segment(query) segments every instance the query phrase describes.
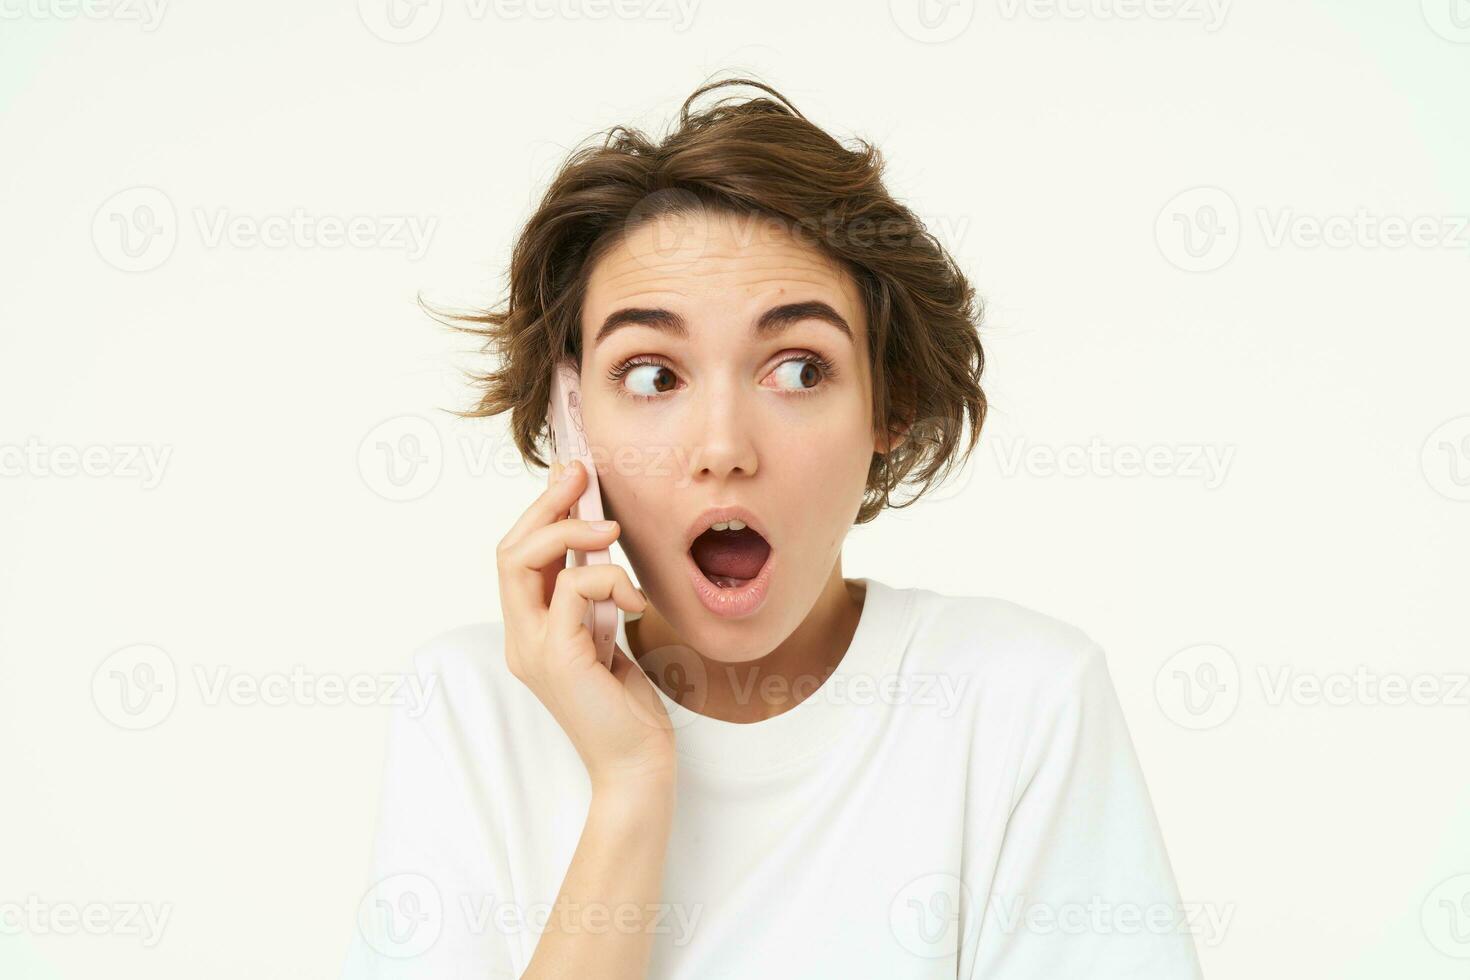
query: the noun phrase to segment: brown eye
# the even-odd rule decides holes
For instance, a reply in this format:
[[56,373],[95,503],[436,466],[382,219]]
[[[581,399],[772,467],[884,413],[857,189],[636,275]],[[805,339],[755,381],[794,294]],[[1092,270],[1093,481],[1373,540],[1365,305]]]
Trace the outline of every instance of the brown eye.
[[651,396],[672,390],[676,385],[676,376],[665,364],[636,364],[626,372],[625,376],[629,381],[629,387],[632,393],[643,396]]
[[772,374],[789,389],[799,390],[813,388],[821,382],[823,371],[814,360],[806,358],[795,358],[782,362]]

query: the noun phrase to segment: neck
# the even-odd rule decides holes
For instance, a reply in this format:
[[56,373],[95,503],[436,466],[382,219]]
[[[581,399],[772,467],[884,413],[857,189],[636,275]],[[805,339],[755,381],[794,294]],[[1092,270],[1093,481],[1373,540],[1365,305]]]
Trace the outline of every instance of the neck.
[[692,652],[707,683],[694,687],[682,682],[689,672],[645,668],[645,673],[671,699],[700,714],[735,723],[753,723],[785,712],[816,691],[842,660],[855,633],[865,599],[864,587],[842,578],[840,557],[807,617],[786,639],[763,657],[740,663],[729,663],[707,657],[683,641],[651,603],[640,619],[626,623],[627,638],[635,661],[642,663],[646,651],[673,648]]

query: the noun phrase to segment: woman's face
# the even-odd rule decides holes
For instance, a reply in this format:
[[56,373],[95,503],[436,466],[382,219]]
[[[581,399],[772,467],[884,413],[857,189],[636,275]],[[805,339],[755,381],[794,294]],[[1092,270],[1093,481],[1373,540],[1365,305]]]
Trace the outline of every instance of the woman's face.
[[[620,540],[651,603],[685,643],[710,659],[742,663],[770,653],[798,627],[839,570],[840,549],[860,507],[872,453],[884,448],[873,431],[865,317],[858,289],[850,276],[813,245],[797,240],[783,224],[768,218],[705,213],[648,221],[623,236],[592,268],[582,315],[582,405],[608,515],[621,523]],[[762,533],[711,531],[691,546],[691,537],[707,528],[710,507],[744,507]],[[726,591],[700,569],[725,569],[714,578],[736,588]]]

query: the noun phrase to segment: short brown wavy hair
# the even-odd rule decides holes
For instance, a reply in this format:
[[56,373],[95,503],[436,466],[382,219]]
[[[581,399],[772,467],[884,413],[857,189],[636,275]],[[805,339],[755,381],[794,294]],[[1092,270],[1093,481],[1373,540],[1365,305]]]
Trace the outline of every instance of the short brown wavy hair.
[[[464,418],[510,414],[510,430],[522,457],[543,467],[550,365],[557,356],[581,357],[580,319],[589,274],[598,257],[622,234],[659,215],[700,210],[775,218],[816,244],[854,277],[865,306],[872,377],[874,431],[907,434],[901,445],[873,456],[857,524],[872,520],[883,508],[908,506],[965,461],[977,441],[988,403],[979,383],[985,359],[978,332],[982,310],[974,291],[949,254],[911,211],[893,198],[882,183],[883,162],[879,150],[860,138],[851,150],[812,123],[775,89],[745,76],[706,83],[685,99],[675,128],[660,143],[620,124],[604,132],[601,144],[578,147],[565,161],[516,239],[509,270],[508,293],[496,309],[447,314],[419,300],[424,309],[448,326],[483,337],[482,353],[493,354],[494,367],[471,378],[483,394]],[[775,98],[725,98],[695,113],[690,108],[703,94],[727,86],[754,86]],[[903,484],[917,488],[908,500],[895,504],[890,493]]]

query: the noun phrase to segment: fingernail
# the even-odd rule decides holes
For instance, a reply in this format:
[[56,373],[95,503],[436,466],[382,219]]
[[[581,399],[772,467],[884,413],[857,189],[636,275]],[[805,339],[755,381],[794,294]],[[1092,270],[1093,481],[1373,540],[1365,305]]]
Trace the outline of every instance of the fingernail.
[[616,521],[606,520],[594,521],[590,522],[590,526],[594,529],[600,531],[610,530],[616,525]]

